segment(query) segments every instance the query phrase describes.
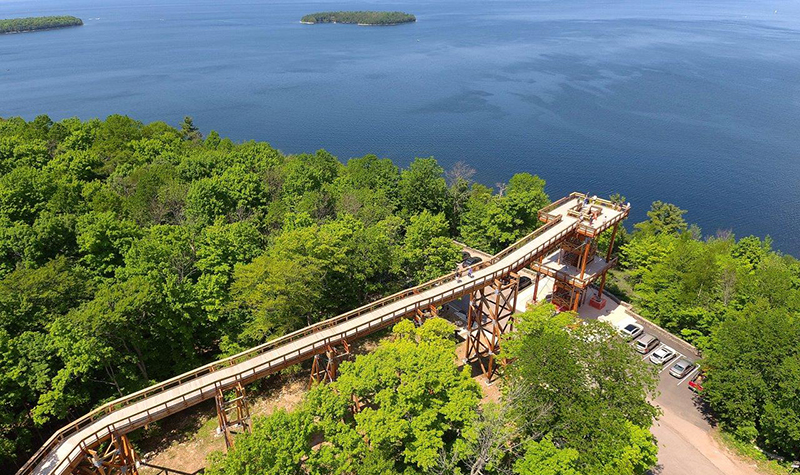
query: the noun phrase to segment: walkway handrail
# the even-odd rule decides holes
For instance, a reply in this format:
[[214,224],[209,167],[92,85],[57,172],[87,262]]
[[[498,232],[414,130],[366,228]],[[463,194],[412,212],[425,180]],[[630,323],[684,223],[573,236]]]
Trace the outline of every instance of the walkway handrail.
[[[340,315],[306,327],[224,359],[213,362],[100,406],[55,432],[19,470],[16,475],[28,474],[53,449],[64,439],[101,418],[139,401],[213,372],[244,362],[269,351],[307,336],[336,326],[353,318],[456,279],[454,272],[415,287],[394,294]],[[564,236],[575,229],[576,224],[549,239],[509,265],[479,279],[467,281],[448,292],[431,297],[425,303],[417,302],[392,312],[388,318],[385,314],[378,319],[369,321],[363,330],[359,330],[364,324],[356,327],[355,332],[348,330],[325,338],[322,343],[316,342],[297,350],[296,360],[333,342],[339,341],[345,337],[359,337],[363,333],[371,333],[417,310],[459,297],[473,288],[487,285],[497,278],[503,277],[510,272],[519,270],[530,260],[559,242]],[[561,221],[559,217],[547,223],[500,252],[487,262],[476,264],[472,269],[480,269],[493,265],[538,237]],[[146,413],[148,421],[152,419],[152,414],[167,410],[172,399],[163,403],[164,409],[155,412],[151,407],[130,416],[125,420],[131,422]],[[88,443],[84,440],[85,445],[89,445],[108,436],[109,430],[114,431],[113,425],[106,425],[93,433],[94,441]],[[268,366],[259,371],[251,370],[252,375],[237,374],[237,380],[255,376],[273,367],[271,360],[257,367]],[[57,469],[65,462],[71,463],[75,460],[71,456],[59,462]],[[201,398],[207,388],[202,387],[199,394]],[[284,355],[281,364],[285,364],[287,359]],[[190,404],[184,399],[187,408]]]

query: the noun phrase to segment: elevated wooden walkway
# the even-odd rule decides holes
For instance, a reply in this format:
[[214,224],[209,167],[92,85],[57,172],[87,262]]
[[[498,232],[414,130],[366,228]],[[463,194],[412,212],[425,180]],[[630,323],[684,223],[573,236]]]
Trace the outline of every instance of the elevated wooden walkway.
[[[16,474],[55,475],[70,473],[82,459],[86,450],[114,437],[118,437],[215,396],[218,389],[227,389],[262,378],[283,368],[310,358],[343,341],[350,342],[416,314],[420,310],[441,305],[483,288],[549,254],[572,232],[588,229],[581,217],[569,212],[581,196],[574,193],[541,210],[547,222],[540,228],[490,259],[473,267],[473,277],[462,276],[460,283],[453,273],[279,338],[231,357],[212,363],[104,405],[57,431]],[[597,234],[626,218],[627,212],[603,201],[603,214],[593,222],[590,231]]]

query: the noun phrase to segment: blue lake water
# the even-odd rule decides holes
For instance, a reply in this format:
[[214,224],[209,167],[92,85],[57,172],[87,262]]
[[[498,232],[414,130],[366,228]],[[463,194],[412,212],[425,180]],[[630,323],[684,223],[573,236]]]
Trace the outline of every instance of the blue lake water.
[[[780,250],[800,256],[800,1],[581,0],[537,1],[306,1],[112,0],[0,0],[0,18],[67,13],[84,18],[85,27],[0,37],[0,116],[49,114],[54,120],[74,116],[86,119],[120,112],[146,122],[162,119],[175,125],[188,114],[204,132],[214,129],[235,140],[265,140],[288,154],[325,148],[343,159],[368,153],[387,156],[404,166],[416,156],[435,156],[445,168],[462,159],[477,169],[479,181],[491,185],[524,170],[545,177],[552,198],[577,189],[602,196],[619,191],[634,204],[633,222],[643,219],[651,201],[664,199],[688,210],[687,219],[700,225],[707,234],[730,228],[737,236],[770,234]],[[417,15],[418,23],[389,27],[299,24],[301,15],[317,11],[346,9],[402,10]]]

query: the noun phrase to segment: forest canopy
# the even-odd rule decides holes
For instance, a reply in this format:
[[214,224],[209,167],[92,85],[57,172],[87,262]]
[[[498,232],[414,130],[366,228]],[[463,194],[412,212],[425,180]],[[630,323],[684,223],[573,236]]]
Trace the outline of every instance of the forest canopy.
[[417,158],[402,170],[389,159],[368,155],[341,162],[327,151],[287,156],[264,142],[235,143],[212,131],[204,138],[189,117],[177,129],[162,122],[144,124],[119,114],[101,120],[0,119],[0,466],[19,465],[55,428],[103,403],[165,379],[454,270],[462,255],[454,240],[462,233],[470,244],[502,249],[537,227],[536,210],[549,203],[541,178],[525,173],[514,176],[503,194],[472,182],[473,170],[460,163],[447,172],[432,158]]
[[401,12],[369,11],[336,11],[332,12],[325,12],[315,13],[303,16],[301,22],[310,24],[321,23],[341,23],[365,25],[393,25],[403,23],[415,22],[417,18],[413,15]]
[[80,26],[84,24],[81,19],[73,16],[45,16],[41,17],[33,17],[10,19],[0,19],[0,34],[7,33],[15,33],[75,26]]

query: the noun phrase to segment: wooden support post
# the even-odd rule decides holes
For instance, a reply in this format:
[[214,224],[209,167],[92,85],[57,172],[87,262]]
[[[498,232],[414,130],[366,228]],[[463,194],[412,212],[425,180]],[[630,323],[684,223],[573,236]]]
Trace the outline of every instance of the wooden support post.
[[[603,298],[603,293],[606,282],[608,269],[602,273],[601,281],[596,298],[597,303],[592,305],[600,306],[601,309],[604,305]],[[618,230],[619,222],[614,225],[610,242],[609,247],[606,254],[606,263],[610,262],[611,257],[613,250],[616,235]]]
[[[535,278],[533,295],[532,302],[536,303],[537,301],[538,289],[540,278],[541,273],[537,270]],[[539,266],[540,268],[543,262],[543,260],[544,254],[542,253],[539,258]],[[559,263],[560,261],[560,256],[559,258]]]
[[230,450],[234,445],[234,435],[243,432],[250,432],[251,428],[250,417],[245,390],[241,382],[237,382],[235,386],[227,389],[234,391],[233,399],[226,400],[225,395],[225,389],[218,387],[215,398],[220,433],[225,437],[226,449]]
[[580,280],[583,280],[585,272],[588,256],[589,251],[591,247],[590,243],[589,242],[585,242],[585,248],[581,264],[581,269]]
[[111,440],[104,444],[99,444],[93,448],[84,448],[84,460],[76,466],[73,473],[77,474],[94,475],[138,475],[138,470],[137,457],[128,437],[124,434],[117,434],[115,433],[111,435]]
[[507,280],[502,281],[498,279],[490,286],[473,291],[470,296],[470,303],[467,324],[467,330],[466,361],[478,361],[487,379],[491,381],[496,369],[495,359],[500,349],[500,343],[502,335],[513,330],[513,316],[518,298],[519,274],[511,273]]
[[315,355],[313,359],[310,378],[311,385],[335,381],[338,375],[338,366],[340,361],[350,355],[350,345],[343,339],[339,345],[328,345],[324,353]]
[[615,241],[615,238],[618,230],[619,222],[617,222],[614,226],[612,233],[612,235],[609,246],[606,256],[606,262],[610,261],[611,255],[612,254]]
[[602,297],[607,276],[607,272],[608,271],[604,272],[601,278],[601,281],[598,292],[597,297],[598,300],[600,300],[604,297]]

